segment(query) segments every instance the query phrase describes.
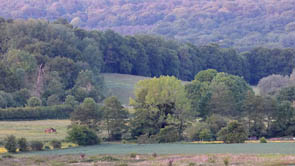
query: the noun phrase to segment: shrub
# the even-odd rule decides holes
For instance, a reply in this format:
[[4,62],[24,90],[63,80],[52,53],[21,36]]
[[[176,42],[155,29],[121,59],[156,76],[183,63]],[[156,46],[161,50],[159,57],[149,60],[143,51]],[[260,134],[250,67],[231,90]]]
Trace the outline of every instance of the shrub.
[[116,165],[114,166],[128,166],[128,164],[126,163],[121,163]]
[[156,136],[159,138],[157,138],[160,143],[175,142],[179,140],[180,140],[177,129],[175,127],[171,126],[167,126],[164,128],[160,129],[160,131],[158,135]]
[[209,156],[208,157],[208,162],[210,163],[214,163],[212,164],[216,163],[217,157],[215,155],[211,155]]
[[28,102],[27,100],[28,106],[32,107],[41,106],[41,100],[39,98],[35,97],[30,97],[32,98],[29,98]]
[[196,163],[189,163],[188,166],[196,166]]
[[229,164],[229,157],[227,157],[223,159],[223,162],[225,166],[228,166]]
[[54,149],[60,149],[62,145],[61,141],[56,140],[52,140],[50,144],[52,145]]
[[45,146],[44,149],[46,150],[50,150],[52,149],[48,146]]
[[152,155],[155,159],[157,157],[157,153],[154,152]]
[[39,151],[42,150],[43,146],[43,143],[40,141],[31,141],[31,149],[35,151]]
[[28,151],[29,146],[27,141],[26,138],[20,138],[19,140],[18,138],[17,144],[18,142],[19,151],[24,152]]
[[93,145],[101,143],[98,137],[95,132],[91,130],[87,127],[85,126],[73,125],[71,129],[68,132],[67,140],[71,142],[75,143],[79,145]]
[[265,137],[261,137],[260,139],[260,143],[267,143],[267,139],[266,141]]
[[7,151],[11,153],[15,153],[17,149],[17,144],[16,137],[13,135],[9,135],[11,136],[7,136],[5,140],[5,144],[4,146],[7,150]]
[[103,161],[108,161],[109,162],[118,161],[120,160],[111,156],[104,156],[98,160]]
[[136,158],[136,155],[138,154],[134,153],[130,153],[130,158]]
[[244,141],[248,138],[248,134],[246,130],[242,124],[236,121],[232,121],[225,127],[220,130],[217,135],[218,135],[218,139],[224,141],[226,143],[244,143]]

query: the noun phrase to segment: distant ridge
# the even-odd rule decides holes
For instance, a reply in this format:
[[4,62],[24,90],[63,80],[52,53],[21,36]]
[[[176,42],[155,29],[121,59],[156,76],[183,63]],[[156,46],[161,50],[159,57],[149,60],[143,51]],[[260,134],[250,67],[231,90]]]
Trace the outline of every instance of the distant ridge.
[[202,45],[214,42],[226,47],[233,47],[238,48],[242,51],[258,46],[273,47],[295,47],[295,1],[293,0],[196,0],[131,0],[98,0],[0,0],[0,16],[7,18],[22,18],[26,19],[33,18],[42,18],[50,20],[54,20],[61,17],[65,18],[74,25],[89,29],[112,29],[123,34],[146,33],[159,34],[167,37],[190,42],[198,45]]

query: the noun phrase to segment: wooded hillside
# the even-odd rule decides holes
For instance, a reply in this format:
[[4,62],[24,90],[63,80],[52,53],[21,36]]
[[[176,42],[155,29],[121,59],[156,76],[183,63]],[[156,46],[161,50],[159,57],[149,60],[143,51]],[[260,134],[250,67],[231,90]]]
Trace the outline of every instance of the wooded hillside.
[[7,18],[45,18],[50,20],[54,20],[60,17],[65,18],[76,26],[93,29],[112,29],[123,34],[146,33],[154,33],[163,35],[170,38],[175,38],[181,41],[187,41],[199,45],[203,45],[213,42],[226,47],[235,47],[242,51],[251,48],[259,46],[272,47],[295,47],[295,24],[294,20],[295,12],[295,2],[292,0],[257,0],[197,0],[155,0],[98,0],[14,0],[0,0],[0,16]]

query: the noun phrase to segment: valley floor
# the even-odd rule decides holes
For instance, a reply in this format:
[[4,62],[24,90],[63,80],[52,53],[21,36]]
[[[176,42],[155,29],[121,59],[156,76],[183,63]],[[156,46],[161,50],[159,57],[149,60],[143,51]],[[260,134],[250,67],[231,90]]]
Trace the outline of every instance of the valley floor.
[[136,155],[131,157],[131,155],[98,155],[90,156],[86,155],[83,159],[78,155],[60,155],[38,156],[31,156],[27,157],[15,156],[11,158],[4,158],[0,159],[0,165],[7,166],[29,166],[33,165],[52,166],[170,166],[169,163],[171,163],[171,166],[214,166],[235,165],[244,166],[268,166],[295,165],[295,155],[268,154],[266,155],[240,154],[211,154],[189,155],[158,155],[146,154],[144,155]]

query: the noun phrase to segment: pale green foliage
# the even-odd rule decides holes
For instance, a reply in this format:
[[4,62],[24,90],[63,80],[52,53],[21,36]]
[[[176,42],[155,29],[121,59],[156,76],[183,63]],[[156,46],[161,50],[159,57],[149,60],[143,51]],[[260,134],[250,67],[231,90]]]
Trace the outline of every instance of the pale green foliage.
[[67,95],[64,103],[65,105],[69,105],[73,107],[77,106],[79,104],[76,100],[74,96],[70,95]]
[[188,110],[190,107],[188,100],[185,94],[184,86],[182,85],[181,81],[177,79],[174,77],[164,76],[159,77],[161,78],[154,78],[146,80],[142,80],[140,81],[136,84],[135,95],[135,99],[130,99],[130,104],[136,106],[139,104],[146,104],[153,107],[151,108],[154,110],[158,109],[154,107],[154,106],[166,103],[175,103],[175,105],[176,109],[181,110]]
[[148,79],[140,81],[136,84],[135,93],[135,99],[130,99],[130,105],[134,106],[136,112],[134,118],[131,123],[132,129],[131,133],[134,138],[140,135],[147,134],[147,136],[156,135],[160,133],[158,141],[176,141],[174,140],[163,139],[163,135],[167,136],[172,134],[166,131],[169,128],[175,130],[177,133],[177,139],[180,138],[183,130],[184,130],[184,123],[186,119],[190,109],[190,105],[189,101],[186,96],[184,87],[180,81],[174,77],[164,76],[159,77],[161,78],[156,78]]
[[39,98],[35,97],[30,97],[32,98],[29,98],[28,102],[27,100],[28,106],[32,107],[41,106],[41,100]]
[[16,70],[20,68],[24,70],[25,72],[30,73],[34,72],[37,67],[37,63],[35,57],[30,54],[27,52],[19,50],[11,50],[6,54],[4,56],[5,62],[9,65],[11,70],[14,72],[16,72]]

